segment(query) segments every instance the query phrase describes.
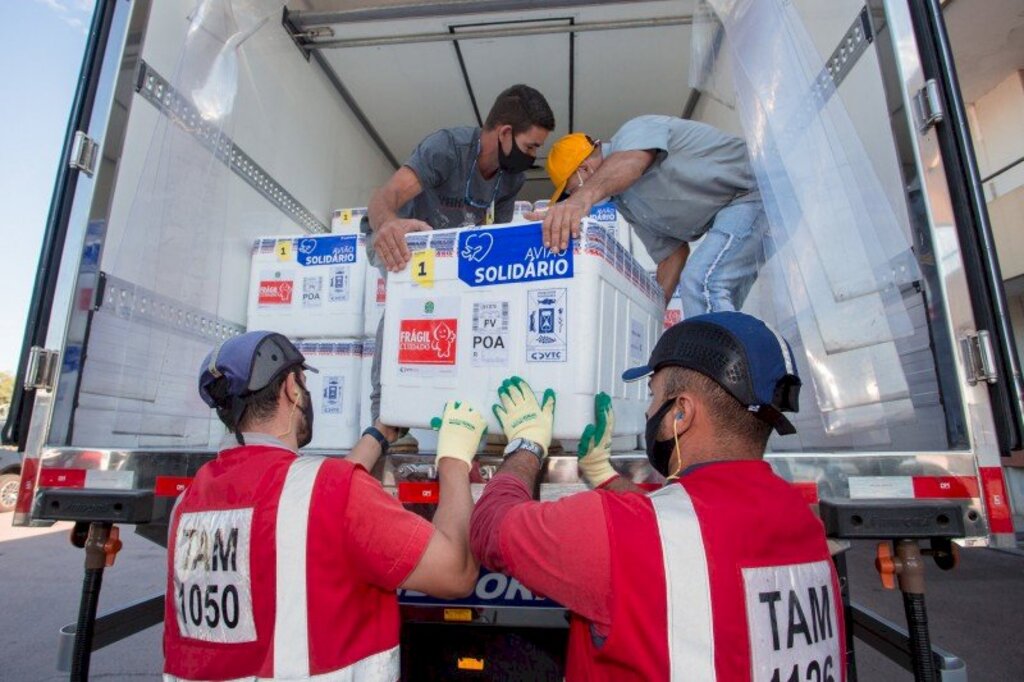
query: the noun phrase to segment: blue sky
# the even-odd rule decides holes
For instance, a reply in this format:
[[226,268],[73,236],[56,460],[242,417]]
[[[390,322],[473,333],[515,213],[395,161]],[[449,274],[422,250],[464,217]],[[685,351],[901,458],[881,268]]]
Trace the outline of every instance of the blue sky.
[[42,236],[63,142],[63,138],[95,0],[1,0],[0,6],[0,126],[4,133],[3,151],[0,156],[0,274],[0,370],[14,372],[17,366],[28,303],[32,290]]

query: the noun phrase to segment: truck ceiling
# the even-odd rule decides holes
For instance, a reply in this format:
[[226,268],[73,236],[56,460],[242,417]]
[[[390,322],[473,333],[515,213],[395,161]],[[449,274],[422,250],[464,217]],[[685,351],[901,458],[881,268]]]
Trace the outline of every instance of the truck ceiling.
[[[691,2],[527,2],[513,0],[501,2],[395,3],[311,2],[290,4],[289,18],[305,48],[319,52],[375,127],[388,151],[401,162],[424,136],[440,128],[455,125],[481,125],[499,91],[520,81],[539,89],[549,101],[556,116],[556,129],[538,157],[541,167],[551,142],[566,133],[579,130],[606,140],[630,117],[648,113],[681,115],[691,94],[686,75],[689,70]],[[531,173],[526,198],[543,198],[549,190],[546,178],[540,170]]]

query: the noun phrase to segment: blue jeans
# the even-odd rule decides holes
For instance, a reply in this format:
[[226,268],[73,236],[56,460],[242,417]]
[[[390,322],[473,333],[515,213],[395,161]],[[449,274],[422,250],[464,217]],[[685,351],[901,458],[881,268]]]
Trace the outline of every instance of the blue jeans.
[[739,310],[756,278],[760,266],[765,260],[764,239],[767,229],[767,219],[761,202],[753,201],[727,206],[718,212],[711,227],[696,250],[690,255],[683,269],[680,284],[684,319],[709,312]]

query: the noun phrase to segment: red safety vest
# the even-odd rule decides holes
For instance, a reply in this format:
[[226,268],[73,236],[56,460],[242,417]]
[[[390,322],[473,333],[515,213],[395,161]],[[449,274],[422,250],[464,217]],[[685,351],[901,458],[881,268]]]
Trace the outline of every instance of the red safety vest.
[[839,587],[822,526],[798,492],[761,461],[727,461],[701,466],[649,496],[601,492],[607,522],[611,559],[611,628],[602,642],[585,619],[572,616],[567,671],[567,680],[677,680],[733,682],[843,681],[845,677],[845,636]]
[[168,551],[168,577],[164,634],[165,679],[172,680],[397,680],[399,675],[399,611],[396,593],[374,587],[357,578],[345,558],[346,539],[344,516],[354,465],[341,459],[302,456],[278,447],[248,446],[221,451],[217,459],[203,466],[172,512]]

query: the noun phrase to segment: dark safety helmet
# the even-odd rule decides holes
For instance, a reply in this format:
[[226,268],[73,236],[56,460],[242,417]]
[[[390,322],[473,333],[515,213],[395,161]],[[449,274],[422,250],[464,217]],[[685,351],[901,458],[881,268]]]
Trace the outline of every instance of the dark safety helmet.
[[761,320],[741,312],[726,311],[705,314],[684,320],[667,330],[658,341],[647,364],[627,370],[622,376],[624,381],[636,381],[668,366],[677,366],[699,372],[714,381],[758,417],[772,425],[780,435],[795,434],[795,428],[782,412],[797,412],[801,384],[792,350],[786,340]]

